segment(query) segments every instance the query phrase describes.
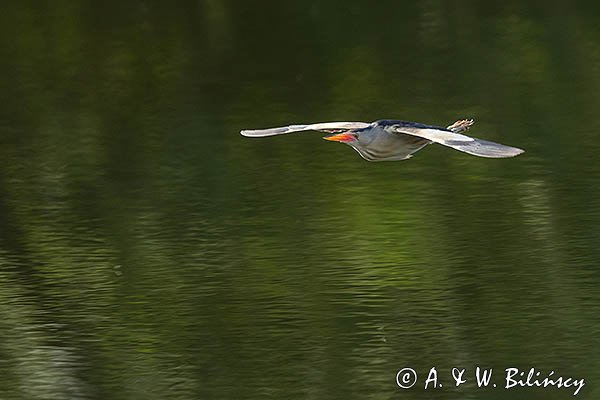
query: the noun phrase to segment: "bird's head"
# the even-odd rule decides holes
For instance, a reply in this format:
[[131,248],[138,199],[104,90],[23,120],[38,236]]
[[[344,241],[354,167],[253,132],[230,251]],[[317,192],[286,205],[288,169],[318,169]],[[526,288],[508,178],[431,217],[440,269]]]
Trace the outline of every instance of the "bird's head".
[[379,133],[371,129],[356,129],[352,130],[333,134],[323,137],[323,139],[330,141],[334,141],[344,143],[354,148],[360,148],[369,147],[376,138]]
[[377,145],[378,140],[380,140],[383,133],[381,130],[375,130],[370,128],[363,129],[355,129],[341,133],[334,134],[324,137],[325,140],[340,142],[348,145],[356,151],[365,159],[369,161],[380,161],[386,159],[391,159],[394,155],[394,148],[390,151],[386,146],[388,142],[384,141],[383,145]]
[[343,143],[351,145],[352,144],[356,144],[358,141],[358,136],[356,133],[352,132],[342,132],[344,133],[339,133],[333,134],[323,137],[323,139],[330,141],[334,141]]

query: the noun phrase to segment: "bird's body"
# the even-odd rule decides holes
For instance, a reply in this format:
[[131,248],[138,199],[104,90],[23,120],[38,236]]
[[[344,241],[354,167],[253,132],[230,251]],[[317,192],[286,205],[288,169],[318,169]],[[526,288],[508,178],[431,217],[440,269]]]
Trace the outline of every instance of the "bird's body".
[[[365,128],[358,137],[358,142],[356,147],[349,143],[365,160],[372,161],[389,161],[404,160],[410,158],[412,154],[418,151],[431,142],[429,140],[416,136],[392,133],[386,130],[383,121],[379,121],[374,127]],[[330,140],[338,135],[336,135],[324,138]]]
[[466,153],[482,157],[495,158],[512,157],[522,153],[520,149],[470,137],[462,134],[473,124],[473,120],[459,120],[446,128],[407,121],[395,120],[380,120],[371,123],[357,122],[334,122],[305,125],[292,125],[284,127],[255,130],[242,130],[241,134],[248,137],[259,137],[279,135],[296,132],[315,131],[331,133],[323,139],[347,143],[367,161],[389,161],[404,160],[430,143],[438,143]]

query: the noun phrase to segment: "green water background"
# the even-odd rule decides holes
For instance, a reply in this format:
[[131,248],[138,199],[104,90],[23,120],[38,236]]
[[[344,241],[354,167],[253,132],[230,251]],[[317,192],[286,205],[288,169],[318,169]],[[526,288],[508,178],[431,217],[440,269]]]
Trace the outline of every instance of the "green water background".
[[[494,369],[500,387],[504,368],[516,367],[587,379],[577,398],[596,399],[600,394],[600,7],[595,2],[357,1],[209,1],[4,2],[0,8],[0,399],[572,399],[572,389],[477,389],[472,380],[475,366]],[[526,154],[513,159],[492,160],[473,157],[439,146],[429,146],[407,162],[367,163],[349,148],[321,140],[318,133],[251,140],[241,137],[238,130],[308,122],[402,118],[441,126],[466,117],[477,119],[472,135],[526,149]],[[414,367],[421,379],[414,389],[403,391],[395,383],[397,370]],[[424,374],[435,365],[445,388],[423,391]],[[469,383],[454,389],[450,368],[466,367]]]

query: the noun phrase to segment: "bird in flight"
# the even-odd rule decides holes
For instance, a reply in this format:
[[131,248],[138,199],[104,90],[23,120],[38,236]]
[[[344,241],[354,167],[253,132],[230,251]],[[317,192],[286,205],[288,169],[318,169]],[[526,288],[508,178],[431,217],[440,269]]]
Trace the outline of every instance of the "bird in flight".
[[241,130],[241,135],[248,137],[265,137],[298,132],[315,131],[325,132],[329,134],[323,139],[344,143],[350,146],[362,156],[366,161],[388,161],[405,160],[429,144],[436,143],[476,156],[491,158],[504,158],[517,156],[525,150],[463,135],[474,123],[473,119],[458,120],[446,128],[407,121],[397,120],[379,120],[371,123],[359,122],[330,122],[305,125],[293,125],[282,127],[253,130]]

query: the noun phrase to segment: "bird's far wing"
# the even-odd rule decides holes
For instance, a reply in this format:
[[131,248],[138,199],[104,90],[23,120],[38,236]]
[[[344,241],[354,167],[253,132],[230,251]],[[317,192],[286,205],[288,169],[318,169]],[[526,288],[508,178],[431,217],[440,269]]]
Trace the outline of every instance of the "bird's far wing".
[[370,123],[358,122],[327,122],[325,123],[318,123],[306,125],[293,125],[282,127],[253,130],[241,130],[241,135],[248,137],[262,137],[279,135],[297,132],[314,131],[321,131],[329,133],[334,133],[340,131],[344,131],[354,129],[361,129],[370,126]]
[[493,142],[471,137],[447,130],[433,127],[424,127],[424,128],[409,126],[404,126],[401,124],[388,127],[392,132],[406,134],[421,137],[429,140],[433,142],[447,146],[466,153],[482,157],[493,158],[504,158],[517,156],[525,151],[518,148],[507,146]]
[[458,120],[446,128],[447,129],[453,132],[458,133],[466,132],[474,123],[474,119],[464,119],[462,120]]

